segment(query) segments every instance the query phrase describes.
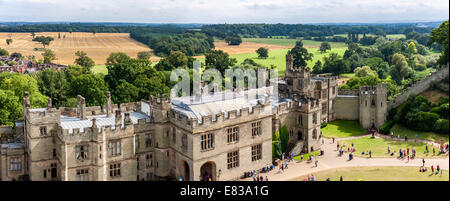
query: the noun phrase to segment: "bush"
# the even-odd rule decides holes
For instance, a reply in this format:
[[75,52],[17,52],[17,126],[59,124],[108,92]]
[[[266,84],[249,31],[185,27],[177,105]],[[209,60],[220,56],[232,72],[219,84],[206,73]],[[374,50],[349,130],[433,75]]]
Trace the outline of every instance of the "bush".
[[437,120],[434,127],[434,131],[440,133],[448,133],[449,131],[449,120],[445,119],[440,119],[438,120]]
[[322,124],[321,122],[321,128],[323,128],[327,126],[328,125],[327,122],[323,122]]
[[395,121],[391,120],[388,121],[380,127],[380,131],[382,134],[386,134],[386,135],[390,134],[390,131],[395,124]]

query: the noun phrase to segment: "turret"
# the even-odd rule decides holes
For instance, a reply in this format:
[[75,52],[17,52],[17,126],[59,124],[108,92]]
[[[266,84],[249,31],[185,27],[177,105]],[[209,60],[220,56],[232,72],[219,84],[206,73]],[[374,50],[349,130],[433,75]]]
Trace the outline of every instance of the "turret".
[[86,117],[86,111],[85,98],[80,95],[78,95],[77,98],[78,107],[77,108],[77,117],[83,120],[84,120],[88,119]]

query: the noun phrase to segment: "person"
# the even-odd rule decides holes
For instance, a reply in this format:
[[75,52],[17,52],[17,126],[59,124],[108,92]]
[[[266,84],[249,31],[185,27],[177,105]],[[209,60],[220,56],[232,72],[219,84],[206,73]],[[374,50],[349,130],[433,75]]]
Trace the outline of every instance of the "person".
[[330,181],[330,180],[329,176],[326,181]]
[[266,177],[266,181],[269,181],[268,178],[267,174]]
[[390,146],[388,146],[388,153],[390,153]]
[[409,148],[407,148],[407,154],[409,157]]
[[315,163],[315,167],[319,166],[318,165],[318,160],[316,158]]
[[425,161],[423,157],[422,162],[424,167],[425,165]]
[[416,133],[415,138],[415,142],[417,142],[418,135]]
[[322,137],[322,144],[324,144],[324,139]]
[[439,170],[440,172],[440,166],[438,164],[436,168],[438,174]]
[[370,149],[369,154],[369,158],[373,157],[372,156],[372,153]]
[[409,163],[410,159],[410,156],[408,155],[407,160]]
[[288,161],[285,161],[285,168],[288,169]]
[[301,159],[302,161],[303,159],[303,155],[302,153],[300,157]]
[[337,143],[337,148],[339,151],[339,143]]
[[335,142],[335,138],[333,136],[332,140],[333,144]]
[[408,138],[406,134],[405,137],[405,141],[408,141]]
[[435,148],[433,146],[433,155],[435,155]]
[[391,139],[394,139],[394,135],[392,131],[391,134]]
[[341,181],[343,181],[343,177],[341,175],[340,180]]
[[425,150],[426,148],[426,153],[429,153],[428,145],[426,145]]
[[434,172],[434,167],[435,166],[431,165],[431,172]]

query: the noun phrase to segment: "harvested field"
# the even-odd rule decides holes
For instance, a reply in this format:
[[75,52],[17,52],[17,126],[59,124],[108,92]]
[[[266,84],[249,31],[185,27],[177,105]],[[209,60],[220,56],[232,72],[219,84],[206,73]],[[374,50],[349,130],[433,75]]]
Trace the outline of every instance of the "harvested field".
[[[71,33],[65,32],[61,32],[61,39],[58,38],[58,32],[44,32],[40,33],[36,33],[36,36],[52,36],[54,39],[47,48],[53,50],[58,58],[59,59],[53,62],[66,65],[73,64],[75,59],[75,52],[80,50],[86,52],[94,61],[97,65],[101,65],[105,63],[108,56],[114,52],[123,52],[132,57],[136,57],[137,53],[141,51],[152,51],[147,46],[130,38],[128,33],[97,33],[95,34],[83,32],[75,32]],[[42,51],[35,51],[34,48],[40,48],[44,47],[40,43],[32,41],[32,37],[30,33],[0,33],[0,47],[4,48],[11,53],[16,52],[22,53],[23,56],[35,55],[37,59],[41,58]],[[13,43],[8,46],[6,44],[6,38],[13,38]],[[159,61],[158,57],[152,57],[151,61]],[[66,38],[63,37],[65,34]]]

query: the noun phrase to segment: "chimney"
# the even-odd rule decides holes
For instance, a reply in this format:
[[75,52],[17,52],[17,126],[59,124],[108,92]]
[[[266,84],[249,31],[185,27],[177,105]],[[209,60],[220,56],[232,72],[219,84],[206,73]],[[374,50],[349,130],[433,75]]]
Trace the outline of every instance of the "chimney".
[[52,99],[50,98],[48,98],[48,107],[47,105],[48,109],[50,109],[52,108]]
[[30,104],[29,93],[30,92],[26,91],[24,93],[25,97],[24,95],[24,107],[26,108],[30,107]]
[[112,115],[111,100],[111,95],[110,91],[107,91],[106,94],[107,99],[106,102],[106,115],[107,117],[111,117]]
[[130,117],[130,113],[128,111],[126,114],[125,112],[124,123],[125,125],[129,125],[132,124],[132,121]]
[[117,130],[117,126],[122,124],[122,117],[121,112],[120,110],[116,110],[115,115],[115,122],[116,128]]
[[88,119],[86,117],[86,113],[85,98],[80,95],[78,95],[77,98],[78,103],[77,116],[83,120],[84,120]]
[[92,128],[97,128],[96,118],[93,118],[92,121]]

